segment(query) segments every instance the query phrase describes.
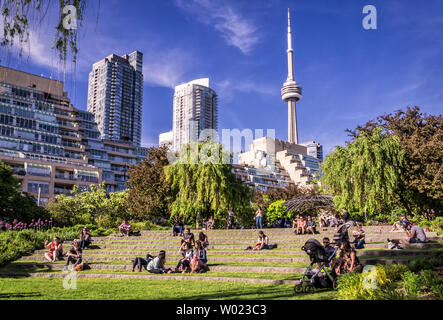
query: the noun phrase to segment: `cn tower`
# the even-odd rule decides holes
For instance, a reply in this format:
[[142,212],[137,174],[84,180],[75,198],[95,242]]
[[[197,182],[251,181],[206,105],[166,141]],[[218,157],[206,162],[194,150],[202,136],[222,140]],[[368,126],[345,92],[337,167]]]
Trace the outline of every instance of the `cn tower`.
[[296,102],[301,99],[302,89],[300,85],[296,82],[294,78],[293,65],[293,59],[292,38],[290,20],[290,13],[288,7],[288,26],[287,35],[288,47],[287,51],[288,67],[288,76],[281,90],[282,100],[288,103],[288,142],[298,144],[298,132],[297,125],[296,106]]

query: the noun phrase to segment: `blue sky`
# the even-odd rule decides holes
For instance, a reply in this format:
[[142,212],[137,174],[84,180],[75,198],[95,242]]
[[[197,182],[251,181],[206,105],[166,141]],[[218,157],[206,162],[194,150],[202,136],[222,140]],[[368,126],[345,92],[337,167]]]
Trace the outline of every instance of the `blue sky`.
[[[85,23],[79,35],[79,60],[73,77],[72,65],[68,65],[66,90],[76,108],[86,109],[88,74],[93,63],[112,53],[121,55],[137,50],[144,52],[144,91],[142,145],[149,146],[157,144],[158,134],[171,129],[173,87],[178,84],[202,77],[210,77],[210,86],[219,94],[219,129],[276,129],[276,138],[287,139],[287,105],[281,100],[280,89],[287,76],[286,43],[287,8],[291,9],[295,63],[295,78],[303,88],[303,98],[297,105],[297,111],[300,141],[314,140],[323,144],[327,153],[336,145],[343,145],[348,138],[345,129],[353,128],[379,115],[418,104],[425,113],[441,114],[443,93],[443,3],[437,0],[417,1],[395,0],[342,0],[338,1],[318,0],[134,0],[102,0],[97,24],[97,3],[90,2]],[[23,61],[2,58],[2,65],[63,80],[62,70],[51,47],[56,10],[51,10],[41,27],[34,26],[31,35],[31,50],[25,50]],[[376,5],[378,15],[377,30],[364,30],[362,26],[363,7],[368,4]]]

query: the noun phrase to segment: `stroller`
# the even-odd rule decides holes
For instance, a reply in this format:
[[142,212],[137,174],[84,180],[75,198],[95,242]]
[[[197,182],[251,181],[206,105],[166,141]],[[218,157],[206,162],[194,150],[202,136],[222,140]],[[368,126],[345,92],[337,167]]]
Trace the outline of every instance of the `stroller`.
[[295,285],[294,290],[296,294],[304,292],[307,293],[314,293],[317,289],[321,289],[325,288],[334,289],[336,288],[336,276],[334,272],[330,272],[326,269],[337,252],[338,246],[330,256],[327,256],[324,248],[318,240],[314,239],[309,239],[302,248],[310,257],[311,263],[305,271],[299,283]]

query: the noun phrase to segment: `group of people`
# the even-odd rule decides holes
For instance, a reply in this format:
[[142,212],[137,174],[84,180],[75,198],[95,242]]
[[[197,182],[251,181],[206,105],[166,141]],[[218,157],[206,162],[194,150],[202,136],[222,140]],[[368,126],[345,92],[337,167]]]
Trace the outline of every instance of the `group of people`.
[[306,220],[302,215],[297,215],[293,220],[292,226],[294,229],[294,233],[299,235],[300,234],[310,234],[308,233],[316,234],[317,232],[316,227],[316,223],[312,218],[311,216],[308,216]]
[[324,214],[320,215],[319,220],[320,227],[337,227],[342,224],[348,222],[350,218],[350,215],[347,209],[343,207],[342,210],[342,214],[336,214],[338,215],[330,214]]
[[54,262],[60,259],[66,258],[65,270],[67,269],[71,263],[76,267],[82,265],[82,253],[85,248],[89,247],[92,241],[91,234],[87,227],[85,227],[81,230],[79,239],[74,239],[72,247],[65,253],[63,253],[63,248],[62,243],[60,238],[56,236],[50,243],[46,240],[43,247],[50,250],[43,257],[50,262]]
[[145,258],[137,257],[133,260],[132,271],[134,272],[137,266],[137,268],[140,273],[144,267],[148,272],[157,274],[164,273],[170,273],[177,272],[188,273],[186,272],[195,273],[200,273],[209,271],[207,264],[207,256],[206,249],[209,245],[208,237],[202,232],[199,233],[197,241],[194,235],[188,227],[181,235],[179,253],[183,256],[179,260],[174,270],[165,267],[166,253],[163,249],[160,251],[157,257],[154,257],[148,253]]

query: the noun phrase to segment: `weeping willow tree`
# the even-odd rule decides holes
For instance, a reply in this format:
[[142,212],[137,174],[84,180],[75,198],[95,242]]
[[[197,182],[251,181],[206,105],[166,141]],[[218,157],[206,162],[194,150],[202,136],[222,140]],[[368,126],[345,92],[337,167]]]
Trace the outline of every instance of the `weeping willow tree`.
[[[57,52],[59,59],[63,62],[66,70],[66,62],[70,53],[73,63],[76,63],[78,51],[77,33],[82,26],[86,11],[87,3],[95,3],[87,0],[0,0],[0,11],[1,9],[3,35],[0,42],[0,46],[9,49],[17,46],[19,57],[22,57],[23,47],[27,46],[30,52],[30,45],[29,38],[32,27],[40,27],[45,21],[49,10],[55,7],[59,11],[55,28],[54,40],[52,48]],[[99,9],[102,0],[96,2]]]
[[209,140],[203,143],[191,143],[187,145],[183,145],[179,153],[179,160],[173,164],[165,167],[166,180],[171,186],[175,199],[170,206],[171,215],[170,221],[178,220],[187,223],[213,216],[217,225],[224,224],[227,217],[227,212],[231,207],[239,215],[248,211],[252,197],[252,190],[235,177],[232,172],[231,155],[219,145]]
[[397,201],[397,185],[401,175],[401,169],[404,164],[404,155],[397,136],[388,136],[382,133],[382,128],[376,128],[370,136],[362,132],[353,142],[344,147],[336,147],[335,151],[328,155],[321,168],[322,172],[322,183],[328,192],[334,196],[334,205],[338,208],[345,207],[353,211],[368,211],[370,215],[374,215],[389,212]]

